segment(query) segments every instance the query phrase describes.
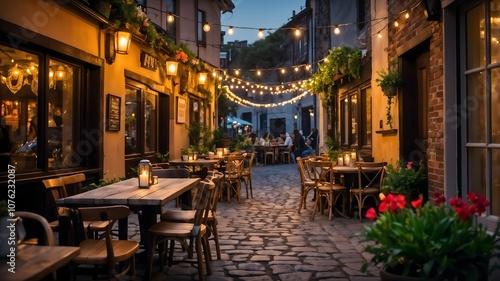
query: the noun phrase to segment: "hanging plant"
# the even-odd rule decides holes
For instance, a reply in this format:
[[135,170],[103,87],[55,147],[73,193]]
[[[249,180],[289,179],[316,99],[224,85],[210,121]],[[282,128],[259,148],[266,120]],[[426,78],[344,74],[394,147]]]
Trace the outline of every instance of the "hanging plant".
[[353,48],[348,46],[343,46],[330,50],[329,49],[329,54],[325,60],[324,64],[319,65],[317,73],[313,74],[312,78],[306,87],[311,92],[320,94],[321,99],[324,106],[329,106],[335,97],[335,89],[337,81],[343,82],[345,78],[348,80],[359,78],[360,76],[361,51],[357,48]]
[[[375,80],[377,84],[382,90],[384,94],[387,98],[386,116],[387,120],[386,123],[392,130],[393,126],[392,125],[393,121],[391,111],[392,100],[397,94],[398,87],[402,84],[402,80],[399,76],[398,70],[395,68],[391,69],[387,70],[389,71],[383,70],[377,71],[377,73],[380,77]],[[390,64],[393,66],[397,63],[394,62]]]

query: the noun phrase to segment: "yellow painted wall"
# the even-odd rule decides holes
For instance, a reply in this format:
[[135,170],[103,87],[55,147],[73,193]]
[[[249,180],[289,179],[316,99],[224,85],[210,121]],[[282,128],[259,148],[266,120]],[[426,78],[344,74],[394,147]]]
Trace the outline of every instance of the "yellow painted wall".
[[[372,45],[372,78],[371,82],[372,92],[372,126],[373,130],[372,137],[372,153],[375,161],[386,161],[393,164],[399,157],[399,134],[382,135],[374,132],[379,130],[386,130],[390,129],[386,122],[386,115],[387,99],[383,94],[380,88],[375,81],[378,76],[377,71],[388,68],[388,55],[386,51],[388,44],[388,28],[384,28],[387,24],[387,19],[381,22],[377,21],[372,21],[372,33],[377,33],[379,30],[383,38],[378,38],[378,36],[373,36]],[[371,18],[383,18],[387,16],[387,3],[384,1],[379,1],[371,0],[372,10]],[[397,96],[395,99],[394,97],[391,111],[393,120],[393,129],[399,129],[398,121],[399,117]],[[383,123],[383,128],[380,129],[380,119]]]

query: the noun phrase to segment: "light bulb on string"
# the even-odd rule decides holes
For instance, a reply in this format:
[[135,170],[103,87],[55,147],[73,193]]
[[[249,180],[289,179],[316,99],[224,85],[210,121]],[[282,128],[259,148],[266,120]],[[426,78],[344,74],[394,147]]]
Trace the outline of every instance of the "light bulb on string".
[[167,22],[169,23],[173,23],[175,19],[172,13],[169,12],[167,15]]
[[287,71],[283,68],[281,70],[282,75],[283,74]]
[[264,34],[263,29],[259,29],[258,33],[258,37],[261,38],[265,37],[264,36]]
[[382,33],[381,35],[380,31],[377,33],[378,37],[378,38],[382,38]]
[[334,34],[339,35],[340,34],[340,30],[338,25],[336,25],[334,29]]
[[239,75],[240,71],[239,73],[239,70],[235,70],[235,75]]
[[399,27],[399,25],[398,21],[395,21],[394,24],[395,27]]
[[258,77],[259,76],[261,76],[261,71],[259,69],[257,72]]
[[234,33],[234,31],[233,26],[230,26],[227,32],[229,36],[230,35],[233,35]]
[[203,29],[205,32],[209,32],[211,28],[208,22],[205,22],[203,26]]
[[410,16],[408,10],[405,14],[405,18],[408,19],[409,19]]
[[299,68],[297,66],[294,68],[296,73],[297,72],[299,71]]
[[298,37],[302,34],[301,33],[300,28],[296,28],[295,31],[295,36]]

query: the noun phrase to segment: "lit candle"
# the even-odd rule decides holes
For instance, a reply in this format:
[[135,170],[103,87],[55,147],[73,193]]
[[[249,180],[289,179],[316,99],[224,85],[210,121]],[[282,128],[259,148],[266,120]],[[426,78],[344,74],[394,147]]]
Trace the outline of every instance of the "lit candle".
[[221,148],[217,148],[217,155],[220,159],[223,155],[223,149]]
[[337,165],[342,166],[344,165],[343,156],[341,155],[338,156],[338,160],[337,163],[338,161]]
[[140,175],[139,176],[139,186],[142,187],[148,187],[149,185],[149,178],[146,172],[145,171]]
[[225,154],[229,154],[228,148],[223,148],[224,155]]
[[350,166],[351,158],[349,154],[346,154],[345,157],[344,161],[346,166]]
[[356,153],[353,149],[353,152],[351,152],[351,158],[354,162],[356,159]]

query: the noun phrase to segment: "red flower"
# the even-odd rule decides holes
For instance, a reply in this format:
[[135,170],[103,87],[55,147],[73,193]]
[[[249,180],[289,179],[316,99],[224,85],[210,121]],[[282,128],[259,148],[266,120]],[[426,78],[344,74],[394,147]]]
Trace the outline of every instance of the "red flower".
[[412,207],[415,209],[419,208],[422,204],[423,203],[423,199],[421,198],[418,199],[411,202]]
[[186,63],[188,60],[188,56],[183,51],[179,51],[178,53],[177,51],[177,55],[176,53],[175,59],[180,61],[184,63]]
[[446,201],[446,199],[443,194],[440,193],[436,191],[434,193],[435,201],[435,205],[440,205],[445,203]]
[[413,162],[408,162],[406,167],[408,168],[406,169],[412,169]]
[[365,216],[367,219],[374,220],[376,219],[376,212],[374,208],[373,207],[369,209],[368,209]]
[[401,195],[388,194],[382,201],[379,206],[379,210],[380,212],[384,212],[388,210],[389,208],[390,212],[394,212],[398,210],[399,209],[404,209],[406,204],[405,196]]

